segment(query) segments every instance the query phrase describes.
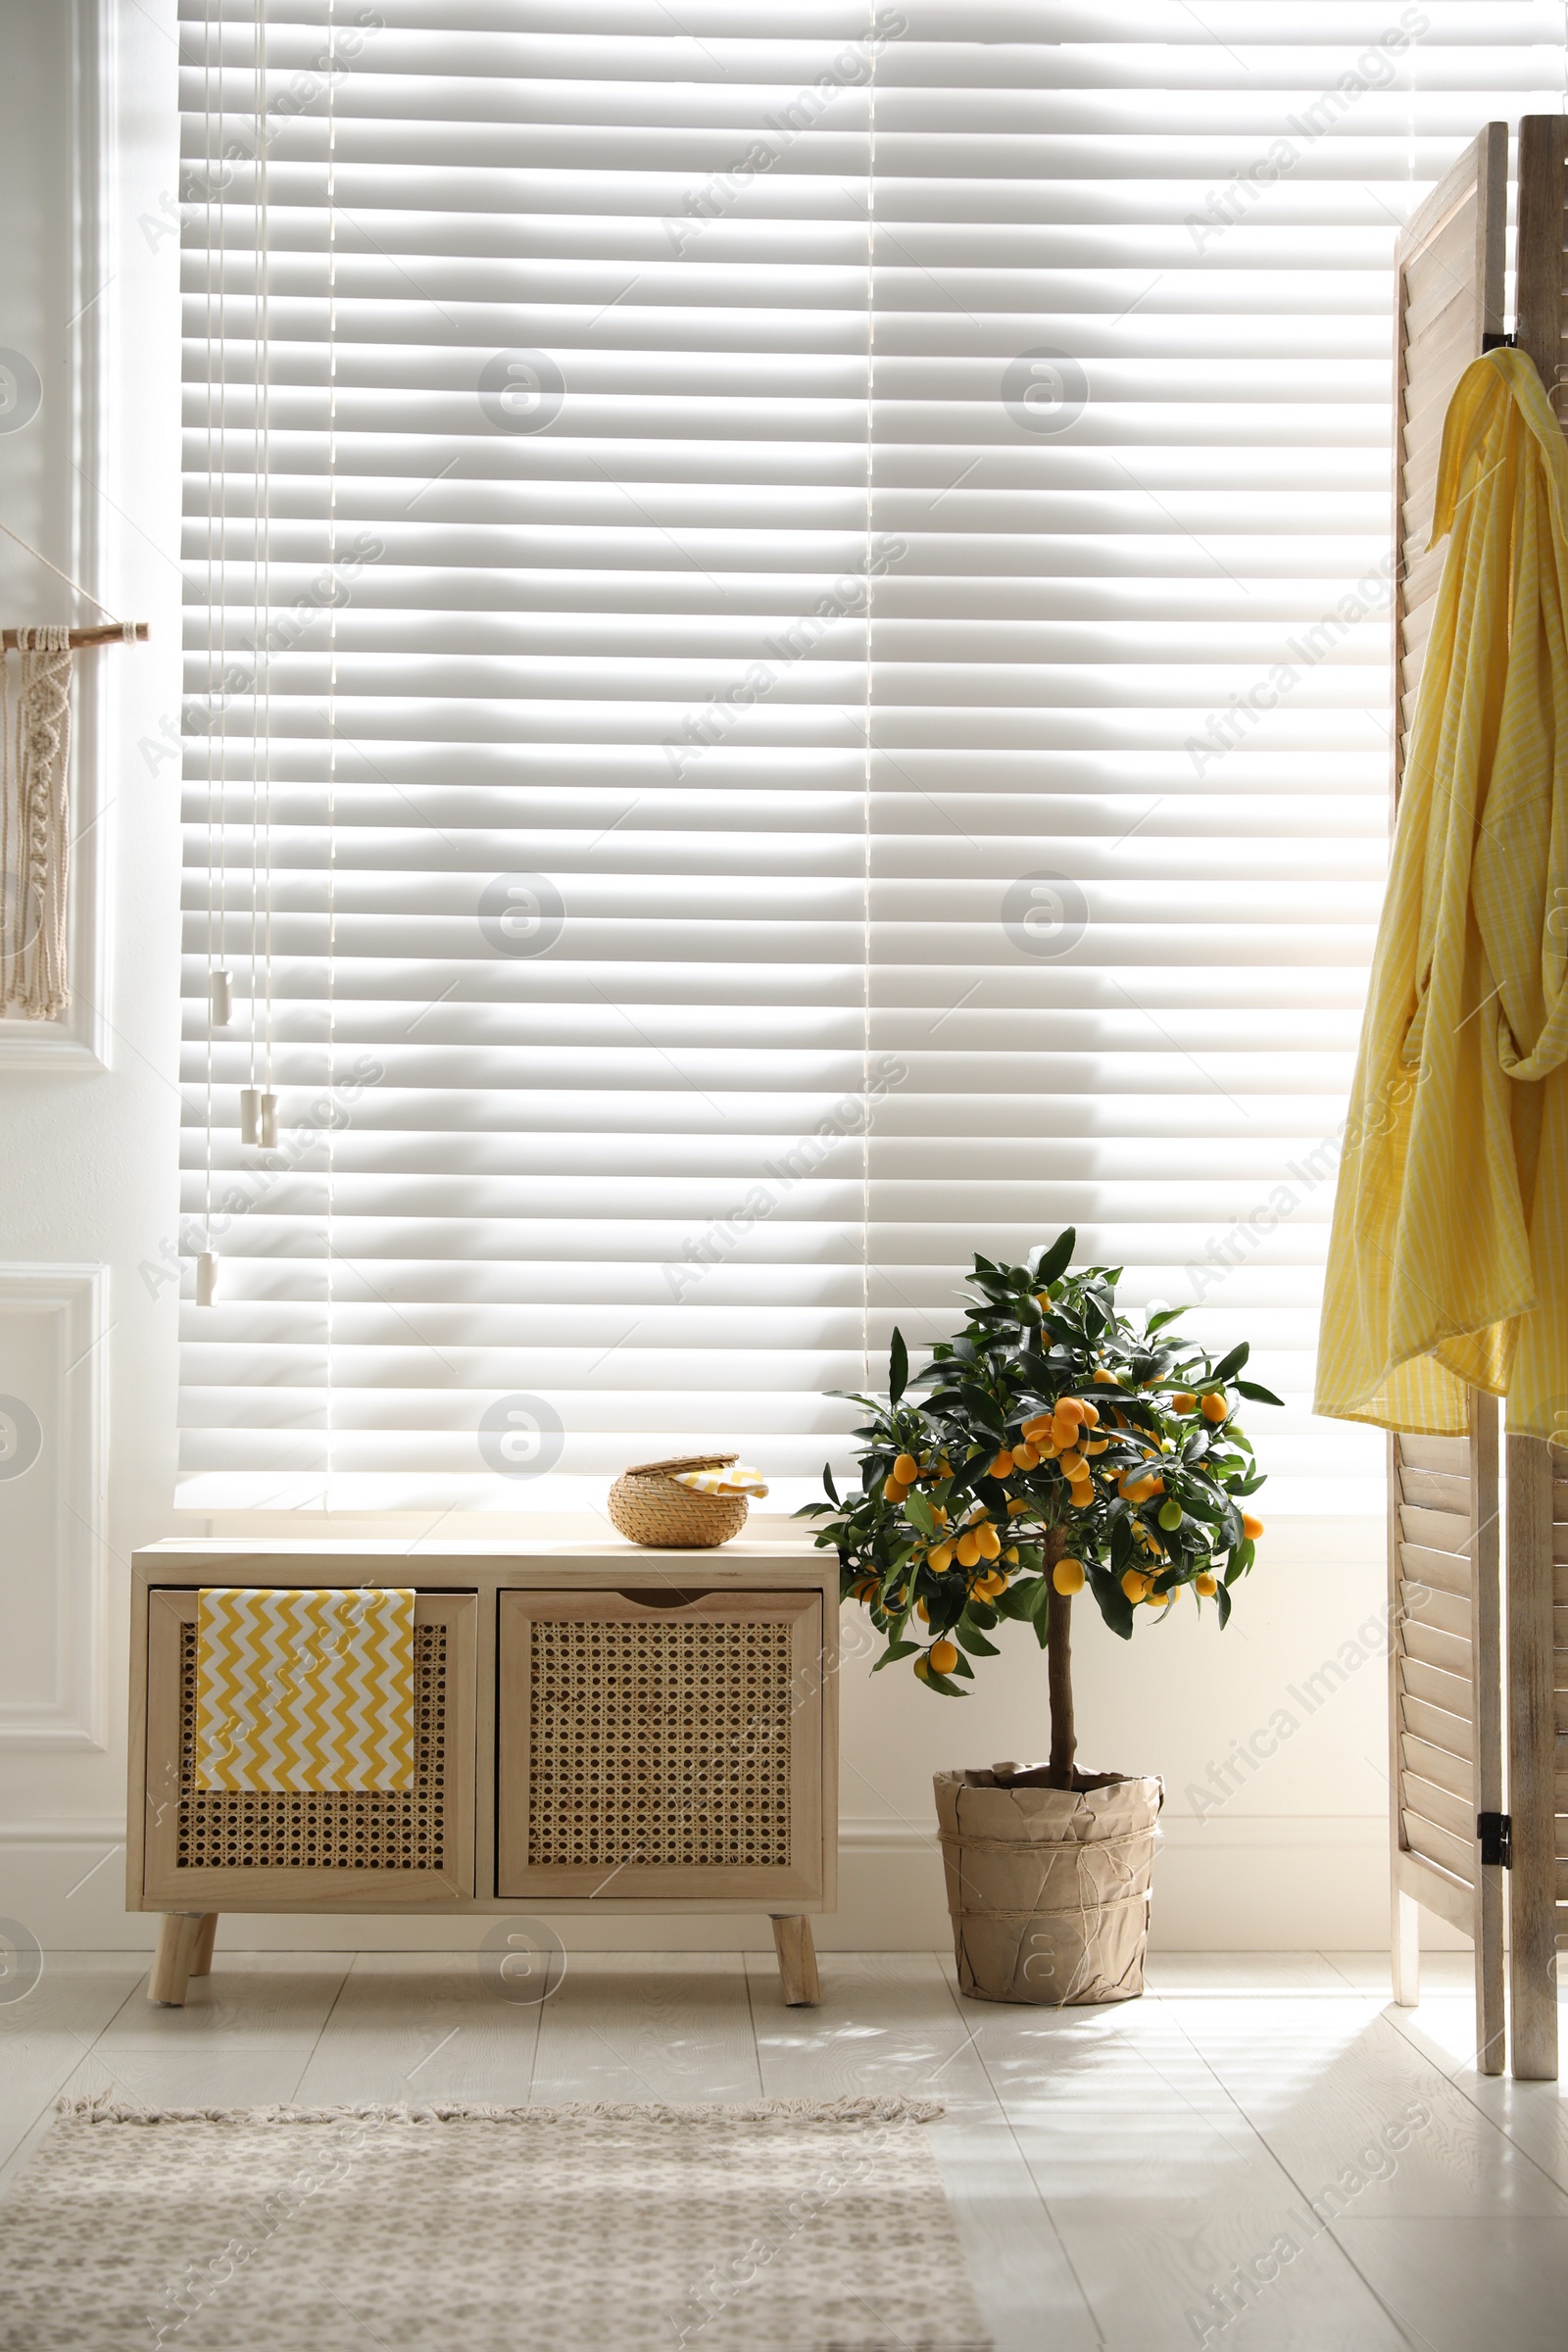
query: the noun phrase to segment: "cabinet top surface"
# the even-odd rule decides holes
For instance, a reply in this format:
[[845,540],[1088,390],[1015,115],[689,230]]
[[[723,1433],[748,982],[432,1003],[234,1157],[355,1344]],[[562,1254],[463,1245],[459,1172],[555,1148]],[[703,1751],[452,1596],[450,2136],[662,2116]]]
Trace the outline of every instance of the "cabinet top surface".
[[727,1583],[769,1572],[816,1582],[838,1566],[832,1551],[815,1548],[807,1531],[745,1532],[722,1545],[682,1549],[644,1547],[598,1528],[584,1536],[414,1541],[362,1537],[175,1537],[139,1548],[132,1557],[135,1571],[145,1582],[179,1581],[197,1571],[281,1570],[312,1563],[326,1571],[373,1568],[382,1582],[389,1566],[495,1581],[499,1571],[606,1573],[646,1584],[701,1580]]

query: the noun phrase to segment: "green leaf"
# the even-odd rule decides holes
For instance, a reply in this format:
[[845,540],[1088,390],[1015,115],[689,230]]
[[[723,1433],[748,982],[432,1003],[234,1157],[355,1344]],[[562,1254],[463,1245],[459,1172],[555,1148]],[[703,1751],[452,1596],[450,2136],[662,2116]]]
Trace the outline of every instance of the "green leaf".
[[960,1677],[964,1680],[971,1682],[974,1678],[974,1671],[964,1656],[960,1654],[952,1672],[955,1677]]
[[1215,1596],[1221,1630],[1227,1625],[1231,1614],[1232,1600],[1227,1585],[1222,1583],[1217,1589]]
[[969,1613],[967,1609],[951,1630],[956,1642],[973,1654],[983,1656],[995,1656],[1001,1654],[999,1647],[987,1640],[969,1621]]
[[961,1698],[969,1694],[955,1683],[933,1671],[929,1671],[921,1680],[926,1687],[946,1696]]
[[889,1396],[891,1403],[896,1404],[903,1396],[908,1380],[908,1365],[906,1346],[899,1329],[895,1326],[890,1348],[889,1371]]
[[935,1538],[938,1526],[931,1503],[925,1494],[916,1491],[909,1494],[901,1506],[909,1520],[928,1538]]
[[1151,1336],[1190,1310],[1186,1305],[1160,1310],[1148,1318],[1146,1325],[1146,1334]]
[[1036,1602],[1034,1587],[1039,1580],[1027,1579],[1011,1585],[999,1596],[994,1606],[999,1619],[1027,1620],[1032,1614]]
[[1268,1390],[1257,1384],[1243,1380],[1238,1380],[1235,1385],[1242,1396],[1252,1401],[1260,1401],[1276,1406],[1283,1406],[1283,1400]]
[[1036,1288],[1045,1288],[1055,1281],[1069,1266],[1076,1245],[1076,1229],[1067,1227],[1053,1245],[1041,1254],[1033,1270]]
[[888,1664],[913,1654],[921,1645],[914,1642],[896,1641],[891,1643],[882,1656],[875,1661],[871,1671],[878,1672]]
[[[823,1468],[823,1483],[825,1491],[834,1506],[840,1506],[840,1499],[833,1477],[830,1464],[825,1462]],[[821,1506],[812,1505],[811,1508],[818,1508]]]
[[1130,1640],[1133,1632],[1133,1609],[1117,1579],[1097,1563],[1090,1563],[1087,1570],[1090,1585],[1104,1621],[1109,1629],[1125,1640]]
[[1217,1384],[1233,1377],[1250,1356],[1250,1344],[1242,1343],[1228,1353],[1211,1371],[1207,1376],[1211,1382]]

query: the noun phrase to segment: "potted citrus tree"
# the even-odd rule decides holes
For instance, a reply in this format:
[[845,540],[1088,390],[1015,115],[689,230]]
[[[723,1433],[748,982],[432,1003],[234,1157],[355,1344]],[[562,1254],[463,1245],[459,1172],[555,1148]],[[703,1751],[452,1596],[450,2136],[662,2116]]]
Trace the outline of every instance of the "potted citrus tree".
[[1238,1418],[1238,1400],[1281,1401],[1240,1374],[1250,1351],[1244,1343],[1217,1361],[1175,1331],[1181,1307],[1131,1318],[1115,1302],[1120,1269],[1069,1271],[1077,1238],[1071,1228],[1020,1266],[975,1257],[965,1327],[911,1377],[905,1340],[894,1331],[887,1396],[852,1396],[869,1416],[859,1431],[859,1492],[841,1495],[827,1468],[816,1544],[838,1549],[844,1597],[863,1606],[886,1644],[873,1671],[905,1663],[933,1694],[963,1697],[1007,1620],[1032,1633],[1045,1656],[1050,1731],[1047,1759],[937,1775],[936,1796],[962,1989],[985,1998],[1053,2003],[1113,2000],[1142,1992],[1151,1871],[1163,1785],[1157,1777],[1078,1769],[1071,1663],[1072,1609],[1085,1593],[1115,1637],[1168,1620],[1185,1592],[1226,1625],[1236,1585],[1252,1568],[1261,1523],[1241,1507],[1263,1482]]

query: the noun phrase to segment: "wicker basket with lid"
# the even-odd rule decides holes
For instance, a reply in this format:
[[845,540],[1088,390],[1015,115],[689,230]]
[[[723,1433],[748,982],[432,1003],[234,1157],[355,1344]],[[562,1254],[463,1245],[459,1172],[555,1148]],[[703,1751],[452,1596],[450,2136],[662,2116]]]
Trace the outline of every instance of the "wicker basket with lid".
[[630,1541],[646,1546],[680,1548],[710,1547],[724,1544],[740,1532],[748,1515],[747,1496],[710,1494],[678,1484],[674,1473],[729,1467],[738,1457],[733,1453],[714,1453],[662,1460],[627,1468],[612,1487],[608,1499],[609,1514],[615,1528]]

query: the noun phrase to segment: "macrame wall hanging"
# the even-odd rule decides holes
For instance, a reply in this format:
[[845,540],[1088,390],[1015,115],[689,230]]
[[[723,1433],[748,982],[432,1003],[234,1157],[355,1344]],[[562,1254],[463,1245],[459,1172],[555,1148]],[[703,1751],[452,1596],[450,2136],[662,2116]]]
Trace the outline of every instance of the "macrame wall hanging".
[[[4,629],[0,637],[0,1017],[42,1021],[55,1019],[70,1007],[68,924],[71,838],[70,765],[74,661],[78,648],[148,638],[147,624],[115,621],[106,626],[78,629],[56,623]],[[2,521],[0,530],[93,604],[98,602]]]

